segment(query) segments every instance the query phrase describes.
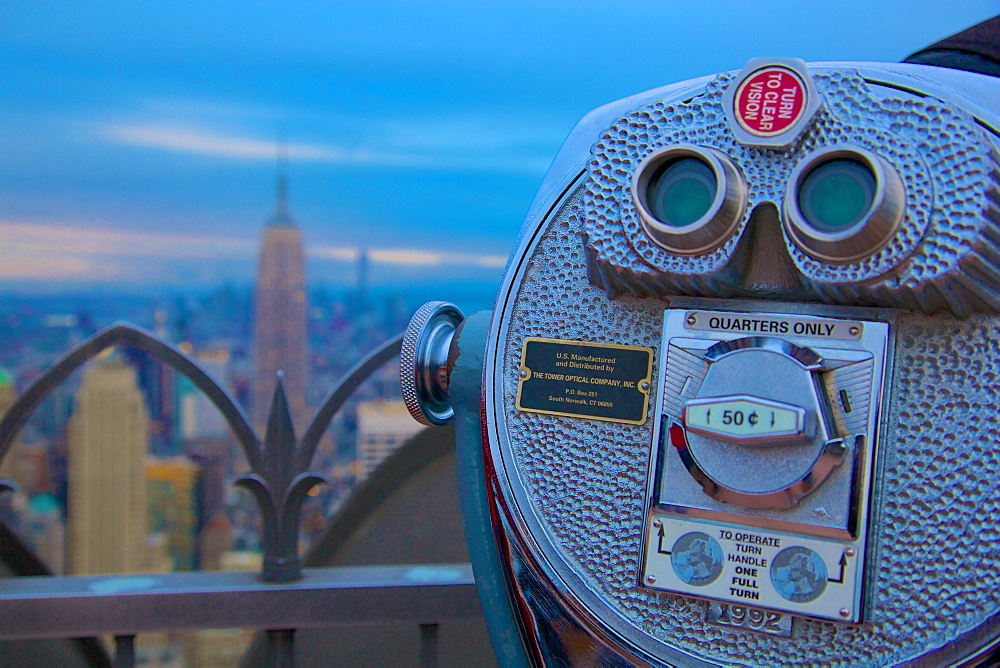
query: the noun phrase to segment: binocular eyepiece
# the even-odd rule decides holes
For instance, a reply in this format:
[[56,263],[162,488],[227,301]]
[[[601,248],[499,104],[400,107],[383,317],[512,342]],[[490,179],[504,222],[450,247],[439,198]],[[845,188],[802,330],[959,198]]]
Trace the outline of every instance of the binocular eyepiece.
[[782,300],[909,309],[930,313],[948,311],[961,317],[998,308],[1000,296],[980,278],[1000,269],[983,249],[991,245],[992,219],[997,216],[998,155],[983,115],[975,116],[964,105],[919,93],[918,81],[875,83],[880,78],[847,68],[807,66],[794,60],[753,60],[740,73],[720,75],[706,84],[701,94],[678,99],[667,98],[622,114],[593,144],[584,196],[588,209],[583,226],[592,279],[614,297],[626,292],[639,296],[692,296],[751,299],[764,295]]
[[[787,236],[800,250],[821,263],[846,264],[868,258],[883,248],[897,231],[904,213],[905,195],[902,180],[892,166],[869,149],[852,145],[833,145],[808,154],[792,173],[783,196],[783,220]],[[660,149],[645,158],[633,176],[632,194],[643,230],[652,242],[677,255],[698,255],[715,250],[731,237],[746,214],[749,187],[739,168],[730,157],[713,148],[680,144]]]

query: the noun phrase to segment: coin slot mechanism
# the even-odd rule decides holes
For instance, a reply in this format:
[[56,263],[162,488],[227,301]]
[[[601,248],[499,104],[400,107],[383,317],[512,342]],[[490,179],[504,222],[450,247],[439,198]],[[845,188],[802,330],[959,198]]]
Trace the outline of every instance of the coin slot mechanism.
[[684,405],[683,422],[689,432],[700,434],[750,447],[764,447],[773,445],[803,443],[809,436],[806,432],[806,409],[797,406],[746,395],[688,400]]
[[654,452],[650,463],[643,557],[636,579],[646,588],[702,599],[719,605],[847,623],[863,622],[863,589],[872,483],[885,383],[890,327],[887,322],[840,318],[778,313],[670,309],[665,312]]

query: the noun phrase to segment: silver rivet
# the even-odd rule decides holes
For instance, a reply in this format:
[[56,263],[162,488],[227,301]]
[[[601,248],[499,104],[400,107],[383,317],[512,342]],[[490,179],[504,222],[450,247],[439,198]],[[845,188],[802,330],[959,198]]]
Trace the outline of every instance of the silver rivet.
[[854,557],[856,554],[856,550],[853,548],[847,548],[845,552],[848,557]]
[[687,325],[692,326],[696,325],[696,317],[692,314],[687,317],[686,321]]
[[646,578],[647,583],[652,584],[656,583],[656,579],[655,575],[648,575]]
[[647,381],[643,381],[640,385],[641,389],[644,390],[649,390],[651,384]]
[[842,617],[847,618],[850,616],[850,610],[847,608],[840,608],[839,613]]
[[527,370],[524,370],[522,369],[519,374],[521,379],[527,378],[528,374]]
[[662,521],[658,519],[654,519],[652,523],[652,526],[657,529],[662,527]]
[[851,336],[856,336],[860,334],[860,328],[856,326],[852,326],[849,331]]

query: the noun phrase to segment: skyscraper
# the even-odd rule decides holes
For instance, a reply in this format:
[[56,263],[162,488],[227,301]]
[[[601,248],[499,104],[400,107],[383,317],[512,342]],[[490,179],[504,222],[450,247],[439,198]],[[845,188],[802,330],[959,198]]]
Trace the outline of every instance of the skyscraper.
[[[16,401],[17,395],[12,376],[4,368],[0,367],[0,419],[5,413]],[[0,478],[5,478],[21,484],[18,480],[18,468],[17,464],[19,444],[16,440],[11,446],[5,457],[0,463]]]
[[[175,385],[179,378],[173,368],[163,363],[154,356],[138,348],[127,347],[118,352],[136,372],[138,384],[147,401],[147,408],[150,420],[150,451],[153,455],[162,457],[179,455],[182,450],[182,444],[177,432],[177,413]],[[159,325],[160,336],[169,340],[164,327]]]
[[197,537],[195,495],[199,474],[199,467],[184,456],[149,459],[146,466],[147,493],[149,497],[150,530],[165,535],[167,550],[172,570],[192,570],[196,563],[196,541]]
[[253,415],[255,428],[263,434],[274,390],[276,371],[284,371],[284,384],[297,433],[303,427],[306,416],[307,350],[306,327],[306,301],[301,234],[288,214],[286,181],[283,170],[279,175],[276,210],[266,227],[260,252],[256,288],[254,359]]
[[422,425],[413,420],[402,401],[388,401],[381,399],[359,403],[357,407],[358,425],[358,433],[357,460],[359,464],[359,479],[367,478],[369,474],[410,438],[423,429]]
[[108,359],[93,365],[84,376],[76,400],[76,408],[69,424],[68,460],[68,557],[70,574],[135,573],[148,568],[147,540],[149,529],[145,467],[149,438],[149,420],[143,398],[138,390],[135,371],[118,360]]
[[17,394],[11,374],[5,369],[0,366],[0,418],[6,411],[16,400]]
[[356,313],[364,313],[369,309],[368,295],[369,254],[367,248],[361,248],[359,251],[357,269],[357,282],[355,299],[356,301],[354,306]]

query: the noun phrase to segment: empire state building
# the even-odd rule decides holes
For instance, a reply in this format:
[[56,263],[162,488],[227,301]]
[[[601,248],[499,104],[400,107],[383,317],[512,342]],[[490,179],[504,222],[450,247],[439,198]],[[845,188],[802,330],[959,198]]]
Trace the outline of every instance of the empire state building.
[[284,384],[297,434],[306,421],[307,348],[306,327],[306,302],[301,235],[288,213],[286,180],[283,172],[279,177],[276,210],[266,227],[260,252],[256,288],[255,313],[253,413],[254,426],[262,438],[276,382],[276,371],[284,371]]

